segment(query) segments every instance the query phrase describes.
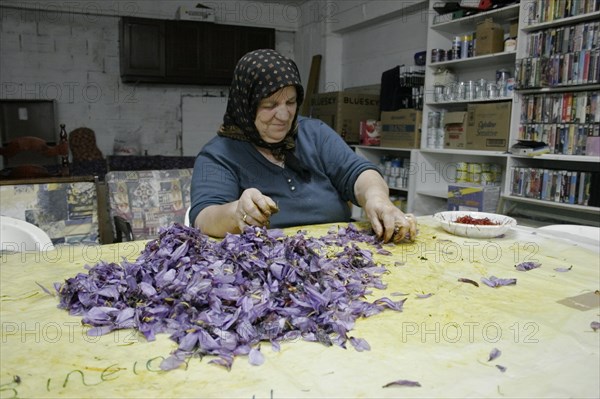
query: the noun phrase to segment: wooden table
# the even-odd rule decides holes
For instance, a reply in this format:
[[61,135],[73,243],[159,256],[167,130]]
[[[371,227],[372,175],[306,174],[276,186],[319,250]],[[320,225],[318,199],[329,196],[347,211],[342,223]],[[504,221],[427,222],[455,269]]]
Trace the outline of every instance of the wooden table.
[[[135,259],[143,247],[143,241],[94,247],[61,248],[45,254],[21,254],[3,255],[0,262],[1,295],[1,319],[0,394],[1,398],[22,397],[84,398],[115,397],[320,398],[329,397],[600,397],[600,332],[594,332],[590,323],[600,319],[599,287],[600,269],[597,250],[582,243],[545,236],[535,229],[519,228],[512,230],[502,238],[480,240],[451,236],[435,226],[432,217],[419,218],[420,233],[416,243],[392,247],[393,256],[376,255],[374,259],[388,266],[390,273],[383,277],[388,289],[373,292],[373,300],[399,291],[409,295],[402,312],[387,311],[358,321],[351,335],[368,340],[372,350],[361,352],[302,341],[282,343],[280,352],[272,351],[268,342],[261,346],[266,359],[262,366],[251,366],[246,357],[237,357],[230,371],[208,363],[208,358],[191,360],[186,368],[165,372],[159,370],[159,362],[176,347],[164,334],[151,343],[132,330],[122,330],[100,337],[88,337],[79,319],[57,308],[57,298],[46,295],[36,283],[46,287],[85,271],[82,266],[104,260]],[[480,279],[491,275],[517,279],[517,285],[496,288],[459,282],[458,278]],[[542,262],[541,268],[519,273],[513,266],[525,260]],[[419,381],[420,387],[382,387],[388,383],[400,379]],[[309,235],[324,235],[328,226],[308,227]],[[500,349],[501,356],[488,362],[490,351]],[[573,266],[569,272],[557,272],[555,268]],[[434,293],[429,298],[418,299],[417,294]]]

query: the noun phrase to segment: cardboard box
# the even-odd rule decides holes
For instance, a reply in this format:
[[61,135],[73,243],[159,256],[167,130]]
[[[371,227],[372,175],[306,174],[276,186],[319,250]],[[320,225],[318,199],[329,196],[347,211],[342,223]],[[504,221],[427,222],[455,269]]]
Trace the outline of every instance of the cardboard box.
[[215,22],[215,11],[211,8],[198,3],[195,7],[183,6],[179,6],[176,12],[175,18],[178,20],[187,20],[209,22]]
[[385,111],[381,112],[381,146],[386,147],[411,148],[420,148],[421,132],[422,112],[414,109],[405,109],[396,111]]
[[350,91],[342,91],[338,92],[321,93],[311,96],[311,117],[322,120],[334,129],[338,134],[342,135],[347,143],[356,144],[360,143],[360,121],[371,119],[379,120],[379,95],[372,95],[362,94]]
[[457,149],[466,149],[467,112],[447,112],[444,116],[444,148]]
[[360,144],[370,146],[380,146],[381,134],[380,121],[371,119],[363,121],[360,121]]
[[495,213],[497,208],[500,196],[500,186],[478,186],[463,184],[459,185],[448,185],[448,211],[474,211]]
[[488,18],[478,23],[476,29],[476,44],[475,53],[477,56],[496,53],[504,51],[504,30],[500,24],[493,22],[492,18]]
[[494,103],[468,104],[467,109],[467,130],[466,149],[498,151],[507,151],[510,126],[511,107],[509,102],[498,102]]
[[515,19],[510,21],[509,30],[509,37],[512,38],[517,38],[518,34],[518,19]]

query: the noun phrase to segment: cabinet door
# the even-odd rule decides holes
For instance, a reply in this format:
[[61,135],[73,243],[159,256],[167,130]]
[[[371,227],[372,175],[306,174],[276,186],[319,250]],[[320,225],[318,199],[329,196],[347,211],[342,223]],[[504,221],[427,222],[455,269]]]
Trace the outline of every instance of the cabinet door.
[[135,76],[142,77],[153,77],[160,78],[165,76],[165,26],[164,21],[159,20],[131,18],[123,17],[120,22],[121,57],[120,61],[121,75],[125,79],[135,80]]
[[239,59],[245,54],[250,51],[258,49],[275,49],[275,34],[273,29],[259,28],[239,27],[238,32],[240,38]]
[[166,75],[170,78],[186,78],[185,82],[199,82],[204,72],[203,64],[204,60],[205,47],[203,41],[205,23],[199,23],[180,21],[168,21],[166,27]]
[[238,60],[239,46],[237,28],[233,26],[215,24],[211,24],[206,31],[204,44],[207,50],[205,54],[204,67],[204,76],[208,84],[218,84],[229,85],[233,76],[233,71]]
[[233,76],[233,72],[238,61],[243,55],[252,50],[266,48],[274,48],[275,42],[275,33],[274,29],[262,28],[255,28],[239,26],[223,25],[214,24],[207,27],[205,46],[207,50],[206,55],[204,75],[207,84],[221,84],[230,85]]

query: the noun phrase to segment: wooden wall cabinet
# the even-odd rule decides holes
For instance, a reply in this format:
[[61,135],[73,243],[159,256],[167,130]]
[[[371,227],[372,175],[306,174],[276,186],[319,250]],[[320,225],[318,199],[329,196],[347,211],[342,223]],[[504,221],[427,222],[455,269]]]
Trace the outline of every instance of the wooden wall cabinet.
[[120,21],[120,61],[121,77],[123,82],[168,83],[181,84],[230,85],[236,63],[246,52],[261,48],[275,48],[275,29],[259,28],[201,22],[124,17]]
[[134,18],[123,18],[120,22],[119,32],[120,38],[120,61],[121,75],[124,81],[130,81],[141,80],[145,78],[157,78],[164,77],[166,69],[165,60],[165,25],[164,21],[158,20]]

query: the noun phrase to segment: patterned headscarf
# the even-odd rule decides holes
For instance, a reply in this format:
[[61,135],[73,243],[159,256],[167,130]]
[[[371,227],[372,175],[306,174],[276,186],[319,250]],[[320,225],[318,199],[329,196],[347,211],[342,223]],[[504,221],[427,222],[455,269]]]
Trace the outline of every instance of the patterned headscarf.
[[[304,99],[304,91],[301,83],[299,71],[294,61],[283,56],[273,49],[261,49],[249,52],[240,59],[234,71],[234,75],[230,90],[226,113],[222,124],[217,135],[243,141],[248,141],[258,146],[270,149],[273,155],[278,159],[284,160],[285,165],[300,175],[303,179],[309,179],[310,175],[307,168],[303,166],[293,153],[298,126],[297,121],[298,111]],[[277,143],[268,143],[262,139],[255,125],[256,114],[260,101],[287,86],[295,86],[297,95],[297,110],[290,130],[282,141]]]

